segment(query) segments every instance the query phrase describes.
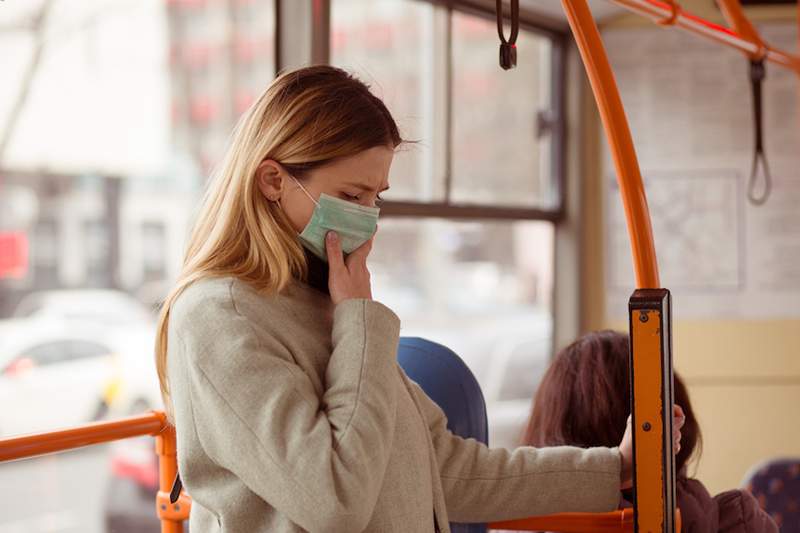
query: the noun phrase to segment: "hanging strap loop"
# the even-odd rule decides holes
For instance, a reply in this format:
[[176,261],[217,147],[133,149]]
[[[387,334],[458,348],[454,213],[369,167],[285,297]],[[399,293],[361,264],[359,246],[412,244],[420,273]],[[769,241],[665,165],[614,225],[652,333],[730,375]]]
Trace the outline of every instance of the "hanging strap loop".
[[[763,82],[766,76],[765,59],[750,59],[750,75],[753,104],[754,150],[751,172],[747,190],[748,200],[754,205],[763,205],[767,200],[771,192],[772,184],[770,169],[764,151],[763,135],[762,90]],[[760,195],[756,194],[759,161],[763,169],[764,181],[763,189]]]
[[656,20],[656,24],[663,26],[674,26],[678,18],[681,13],[681,7],[676,0],[666,0],[666,2],[669,6],[671,11],[670,15],[660,19]]
[[500,65],[505,71],[516,67],[517,59],[516,42],[519,31],[519,0],[511,0],[511,34],[507,41],[504,34],[503,19],[503,0],[496,0],[496,11],[498,35],[501,42],[500,46],[499,59]]

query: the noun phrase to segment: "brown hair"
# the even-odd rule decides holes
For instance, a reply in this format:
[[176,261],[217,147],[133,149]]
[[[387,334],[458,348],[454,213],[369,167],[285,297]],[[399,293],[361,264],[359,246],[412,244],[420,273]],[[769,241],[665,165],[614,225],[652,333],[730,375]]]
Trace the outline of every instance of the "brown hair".
[[[630,411],[629,340],[627,334],[606,330],[585,334],[558,353],[545,374],[534,397],[533,409],[523,436],[523,444],[535,446],[569,445],[583,447],[605,446],[610,447],[618,446],[622,439]],[[685,476],[684,468],[696,450],[699,456],[702,441],[700,429],[694,414],[686,386],[676,373],[674,379],[674,402],[683,408],[686,418],[685,424],[681,431],[681,449],[676,458],[676,472]]]
[[178,280],[162,305],[158,322],[155,351],[157,368],[165,410],[171,421],[172,411],[167,368],[168,328],[171,306],[185,288],[199,279],[226,276],[236,277],[265,292],[279,292],[294,278],[302,279],[307,276],[307,263],[296,234],[282,210],[274,203],[265,201],[256,183],[256,170],[264,159],[274,159],[300,180],[311,170],[375,147],[384,146],[395,149],[403,142],[394,119],[382,101],[371,93],[368,86],[343,70],[328,66],[313,66],[284,73],[271,83],[238,121],[223,160],[210,181],[193,227]]

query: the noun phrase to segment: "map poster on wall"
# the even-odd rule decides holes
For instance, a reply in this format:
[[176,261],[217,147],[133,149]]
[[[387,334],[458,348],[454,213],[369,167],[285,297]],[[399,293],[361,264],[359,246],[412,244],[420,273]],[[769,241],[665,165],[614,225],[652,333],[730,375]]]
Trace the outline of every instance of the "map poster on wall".
[[[652,221],[662,285],[672,291],[675,318],[800,318],[800,104],[800,88],[794,73],[769,64],[764,85],[764,131],[766,156],[771,167],[772,191],[765,205],[755,206],[746,199],[753,154],[753,120],[747,60],[741,54],[679,31],[646,28],[606,30],[604,38],[629,120],[645,184]],[[626,317],[628,299],[634,287],[630,245],[613,164],[606,147],[603,168],[606,184],[605,220],[607,317],[612,320]],[[759,28],[767,41],[785,49],[795,49],[798,28],[791,24],[770,24]],[[765,176],[759,171],[755,189],[761,192]]]

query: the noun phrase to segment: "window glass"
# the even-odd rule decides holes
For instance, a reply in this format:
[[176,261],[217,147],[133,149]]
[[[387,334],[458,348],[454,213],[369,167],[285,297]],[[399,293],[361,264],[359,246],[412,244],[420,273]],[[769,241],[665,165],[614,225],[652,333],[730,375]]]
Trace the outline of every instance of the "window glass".
[[[104,416],[116,417],[162,407],[153,362],[155,307],[179,274],[187,230],[212,166],[220,161],[235,121],[275,76],[275,0],[232,0],[224,3],[201,0],[49,0],[11,1],[0,2],[0,53],[3,69],[0,91],[0,371],[0,437],[80,425]],[[118,455],[100,445],[64,455],[0,465],[0,532],[52,531],[90,533],[158,530],[151,484],[155,471],[135,453]],[[11,358],[24,353],[35,359],[8,369]],[[80,361],[80,371],[61,361]]]
[[518,67],[504,72],[498,65],[498,39],[495,19],[412,0],[377,0],[367,3],[356,0],[333,0],[332,7],[331,63],[351,70],[370,83],[387,104],[407,138],[422,141],[397,155],[391,175],[394,184],[387,200],[444,201],[449,173],[452,203],[556,209],[559,191],[553,165],[554,141],[551,132],[558,118],[552,108],[551,92],[553,44],[550,37],[522,29],[517,42]]
[[409,0],[333,0],[332,5],[331,34],[331,63],[352,72],[371,86],[373,91],[383,99],[396,121],[404,139],[421,141],[403,148],[395,158],[391,171],[392,189],[384,196],[388,200],[441,200],[443,196],[443,158],[444,124],[443,105],[435,105],[437,96],[445,82],[445,65],[443,61],[446,11],[428,3]]
[[459,203],[470,203],[542,207],[554,207],[555,203],[550,152],[550,135],[540,125],[541,120],[546,119],[550,108],[549,86],[551,82],[551,43],[549,39],[525,30],[520,30],[517,46],[518,63],[516,68],[504,72],[498,65],[499,43],[495,21],[454,11],[452,20],[453,88],[452,201]]
[[380,232],[370,257],[374,297],[394,310],[402,321],[402,335],[422,337],[446,345],[464,359],[480,383],[487,403],[491,444],[499,446],[515,446],[530,409],[531,399],[549,357],[552,339],[552,294],[553,226],[546,222],[455,222],[433,219],[382,219]]

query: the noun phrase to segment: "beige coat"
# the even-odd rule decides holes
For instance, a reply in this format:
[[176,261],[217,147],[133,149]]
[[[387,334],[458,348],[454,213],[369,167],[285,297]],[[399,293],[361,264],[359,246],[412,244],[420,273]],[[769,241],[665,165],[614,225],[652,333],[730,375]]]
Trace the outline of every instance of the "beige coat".
[[448,432],[443,412],[402,372],[396,361],[400,322],[391,309],[369,300],[347,300],[334,308],[328,296],[304,284],[295,284],[279,295],[261,295],[242,281],[226,278],[196,282],[177,299],[171,313],[168,335],[168,364],[177,431],[179,468],[185,486],[194,500],[190,521],[191,532],[253,533],[258,532],[433,532],[435,519],[443,532],[449,532],[448,521],[479,522],[567,511],[611,511],[619,504],[620,453],[614,448],[491,449],[471,439],[467,441]]

